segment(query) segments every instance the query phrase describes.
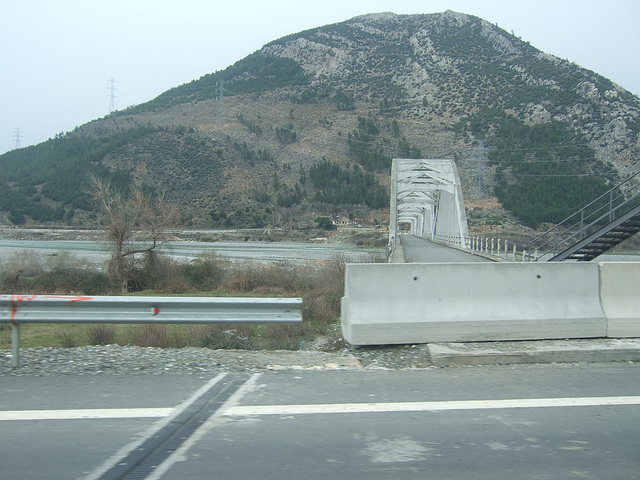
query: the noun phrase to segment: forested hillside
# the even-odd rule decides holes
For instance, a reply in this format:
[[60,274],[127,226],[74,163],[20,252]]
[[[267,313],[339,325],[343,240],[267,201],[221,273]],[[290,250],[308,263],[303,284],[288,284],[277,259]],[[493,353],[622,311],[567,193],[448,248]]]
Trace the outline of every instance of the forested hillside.
[[314,216],[345,216],[375,223],[387,217],[390,164],[393,158],[452,158],[457,162],[467,200],[495,197],[511,218],[530,228],[559,221],[638,168],[640,140],[640,99],[602,76],[545,53],[485,20],[454,12],[429,15],[372,14],[294,34],[272,42],[228,68],[174,88],[151,101],[97,120],[36,146],[12,151],[0,157],[0,221],[11,224],[43,223],[89,225],[96,220],[84,182],[90,173],[110,178],[116,186],[134,182],[159,191],[180,210],[185,224],[202,227],[312,226]]

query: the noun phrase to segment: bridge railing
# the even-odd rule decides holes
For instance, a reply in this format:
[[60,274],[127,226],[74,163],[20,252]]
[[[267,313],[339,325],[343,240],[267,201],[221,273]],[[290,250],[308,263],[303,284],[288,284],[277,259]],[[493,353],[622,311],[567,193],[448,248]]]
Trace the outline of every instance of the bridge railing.
[[467,243],[467,239],[459,235],[452,235],[436,234],[433,236],[433,240],[437,241],[437,242],[455,246],[462,247]]
[[387,258],[390,262],[392,258],[396,247],[396,236],[398,235],[390,235],[388,240],[387,249]]
[[225,323],[300,323],[302,319],[302,298],[236,298],[214,297],[160,297],[88,296],[26,295],[0,295],[0,322],[9,322],[11,326],[12,352],[12,366],[16,368],[19,364],[20,323],[56,323],[87,324],[91,323],[142,324],[202,324]]
[[519,262],[531,261],[532,257],[528,251],[523,249],[519,249],[515,243],[511,243],[508,239],[504,239],[489,237],[470,237],[467,241],[466,248],[472,251],[496,257],[508,261]]

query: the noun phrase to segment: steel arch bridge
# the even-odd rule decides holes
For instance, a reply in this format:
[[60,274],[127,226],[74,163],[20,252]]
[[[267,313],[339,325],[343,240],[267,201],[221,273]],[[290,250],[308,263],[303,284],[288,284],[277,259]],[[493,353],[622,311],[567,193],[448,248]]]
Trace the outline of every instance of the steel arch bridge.
[[455,163],[447,159],[394,159],[392,163],[390,190],[390,248],[392,252],[400,225],[408,225],[409,233],[416,236],[463,247],[467,245],[469,233],[460,180]]

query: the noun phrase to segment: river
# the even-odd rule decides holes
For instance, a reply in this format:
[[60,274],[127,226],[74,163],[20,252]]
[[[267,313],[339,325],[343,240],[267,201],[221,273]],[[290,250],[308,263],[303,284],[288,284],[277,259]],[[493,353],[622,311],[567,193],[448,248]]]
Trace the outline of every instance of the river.
[[[351,244],[287,242],[263,242],[257,241],[239,242],[225,241],[211,242],[177,241],[161,246],[160,251],[173,258],[187,261],[205,252],[213,252],[233,262],[257,261],[264,262],[282,262],[301,263],[311,261],[324,261],[340,258],[352,263],[359,262],[369,262],[384,255],[384,249],[360,248]],[[25,251],[34,252],[43,256],[54,256],[66,251],[78,258],[100,263],[109,258],[108,245],[102,242],[73,240],[22,240],[0,239],[0,261]]]

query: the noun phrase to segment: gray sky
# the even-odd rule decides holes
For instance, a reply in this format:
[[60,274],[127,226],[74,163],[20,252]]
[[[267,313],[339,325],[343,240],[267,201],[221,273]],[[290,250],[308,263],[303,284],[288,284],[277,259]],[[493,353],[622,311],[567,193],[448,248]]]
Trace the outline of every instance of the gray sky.
[[115,108],[121,109],[150,100],[168,89],[225,68],[273,40],[292,33],[346,20],[358,15],[389,11],[400,14],[443,12],[449,9],[478,16],[516,34],[539,49],[604,75],[636,95],[640,95],[640,67],[637,48],[640,44],[640,0],[320,0],[316,2],[294,2],[290,0],[80,0],[21,0],[3,3],[0,13],[0,57],[2,61],[0,82],[0,154],[13,149],[18,128],[21,147],[39,143],[109,113],[109,79],[115,79]]

